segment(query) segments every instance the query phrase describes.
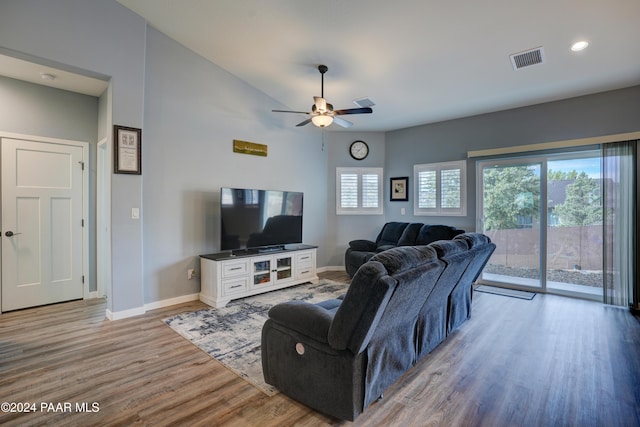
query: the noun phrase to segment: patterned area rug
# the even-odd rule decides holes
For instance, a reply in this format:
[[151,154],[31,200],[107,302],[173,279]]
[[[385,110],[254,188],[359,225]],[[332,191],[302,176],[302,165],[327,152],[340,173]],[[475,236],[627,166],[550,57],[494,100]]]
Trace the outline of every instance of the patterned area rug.
[[313,303],[331,299],[347,292],[348,284],[322,279],[316,284],[308,283],[230,302],[226,307],[217,309],[211,308],[178,315],[164,320],[166,324],[183,337],[270,396],[276,394],[277,390],[264,382],[261,361],[261,329],[268,316],[268,311],[273,305],[290,300],[303,300]]

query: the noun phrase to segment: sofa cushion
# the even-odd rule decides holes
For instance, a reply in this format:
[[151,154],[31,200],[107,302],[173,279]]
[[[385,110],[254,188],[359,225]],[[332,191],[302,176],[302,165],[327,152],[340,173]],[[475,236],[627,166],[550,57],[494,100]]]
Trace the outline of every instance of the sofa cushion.
[[367,262],[356,273],[342,303],[335,314],[329,330],[328,341],[332,348],[339,350],[349,349],[355,354],[360,353],[368,343],[372,332],[375,328],[396,286],[397,282],[387,275],[384,266],[377,262]]
[[465,321],[470,318],[471,312],[471,302],[472,286],[479,276],[495,249],[496,245],[485,235],[477,233],[465,233],[454,238],[453,241],[460,241],[469,246],[469,252],[474,256],[450,296],[448,326],[448,333],[456,329]]
[[446,266],[421,310],[418,319],[416,331],[417,343],[417,356],[419,360],[431,351],[446,338],[448,325],[448,309],[450,295],[469,264],[473,256],[464,241],[440,240],[429,245],[437,254],[439,259],[445,262]]
[[396,246],[407,246],[414,245],[420,229],[424,225],[421,223],[411,223],[406,227],[398,241]]
[[359,251],[367,251],[372,252],[376,250],[376,245],[375,243],[368,240],[358,239],[360,240],[354,240],[349,242],[349,246],[352,250]]
[[387,222],[384,226],[379,235],[376,241],[377,246],[390,245],[396,246],[398,241],[399,240],[408,224],[409,223],[403,222]]
[[466,252],[469,248],[467,242],[459,239],[453,240],[443,240],[437,241],[430,245],[437,253],[438,258],[442,259],[457,253]]
[[432,225],[425,224],[421,228],[416,239],[415,245],[426,245],[439,240],[450,240],[455,236],[459,234],[463,233],[463,230],[459,230],[454,227],[443,225]]
[[467,234],[462,234],[455,237],[454,240],[458,241],[462,241],[466,243],[469,249],[483,245],[492,243],[489,237],[483,234],[477,233],[465,233]]
[[380,262],[385,268],[389,276],[394,276],[404,271],[412,269],[420,265],[436,260],[437,256],[434,250],[427,246],[405,246],[403,247],[395,247],[375,255],[369,260]]
[[333,305],[330,301],[323,304],[311,304],[305,301],[294,300],[275,305],[268,312],[269,317],[273,322],[279,323],[320,342],[328,343],[328,333],[335,310],[339,306],[340,302],[335,299]]

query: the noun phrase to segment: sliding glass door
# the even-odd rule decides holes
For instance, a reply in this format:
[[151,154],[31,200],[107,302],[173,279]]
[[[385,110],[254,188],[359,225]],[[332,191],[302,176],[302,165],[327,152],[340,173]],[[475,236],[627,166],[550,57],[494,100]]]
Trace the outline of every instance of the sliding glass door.
[[481,229],[496,245],[496,249],[484,270],[482,278],[489,281],[503,284],[538,288],[542,286],[541,263],[541,177],[542,163],[533,161],[525,162],[521,160],[484,163],[480,164],[478,181],[481,185],[480,218]]
[[547,164],[547,207],[548,217],[546,247],[546,286],[548,290],[563,293],[576,293],[601,299],[603,282],[603,209],[601,195],[601,158],[595,153],[586,153],[586,156],[551,160]]
[[599,152],[586,152],[531,158],[508,159],[478,162],[478,230],[489,236],[496,245],[496,250],[489,261],[482,275],[482,281],[502,286],[546,291],[596,299],[602,297],[602,248],[603,244],[600,159]]

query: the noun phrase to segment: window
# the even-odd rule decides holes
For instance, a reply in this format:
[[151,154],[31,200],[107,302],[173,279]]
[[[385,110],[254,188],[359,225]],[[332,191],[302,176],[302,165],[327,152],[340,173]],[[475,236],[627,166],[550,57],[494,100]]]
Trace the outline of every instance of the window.
[[415,196],[414,201],[414,215],[466,216],[466,160],[462,161],[414,165]]
[[383,214],[382,197],[382,182],[383,168],[336,168],[336,214],[342,215]]

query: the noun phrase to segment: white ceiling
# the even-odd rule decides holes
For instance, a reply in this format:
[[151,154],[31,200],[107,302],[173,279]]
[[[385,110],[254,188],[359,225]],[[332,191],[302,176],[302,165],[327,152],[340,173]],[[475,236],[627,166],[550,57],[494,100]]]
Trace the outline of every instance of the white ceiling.
[[[475,0],[181,0],[117,0],[122,4],[144,17],[152,26],[273,98],[273,103],[263,106],[265,110],[286,109],[308,111],[320,89],[319,63],[330,68],[325,77],[325,98],[338,109],[354,108],[353,99],[368,97],[376,103],[373,114],[349,116],[354,131],[384,131],[534,104],[640,84],[640,0],[492,0],[483,2]],[[544,47],[545,63],[515,71],[508,55],[540,46]],[[570,45],[581,38],[590,41],[589,49],[579,53],[570,52]],[[293,126],[307,117],[292,114],[281,117]],[[53,85],[57,83],[42,81],[37,63],[32,81]],[[10,67],[0,62],[4,75]],[[25,70],[13,78],[24,78]]]
[[[325,77],[325,98],[338,109],[355,107],[353,99],[369,97],[376,103],[373,114],[347,117],[355,123],[351,130],[383,131],[534,104],[640,84],[640,0],[452,0],[163,0],[117,0],[122,4],[140,14],[155,28],[272,97],[275,101],[264,110],[283,108],[310,111],[314,95],[320,95],[320,76],[316,65],[325,64],[330,68]],[[509,55],[540,46],[544,47],[545,63],[513,71]],[[579,53],[570,52],[570,45],[581,38],[590,41],[589,49]],[[306,117],[291,114],[284,117],[293,126]]]
[[80,93],[97,97],[105,91],[109,83],[105,80],[87,76],[74,72],[67,71],[57,67],[35,63],[31,61],[0,54],[0,75],[37,84]]

